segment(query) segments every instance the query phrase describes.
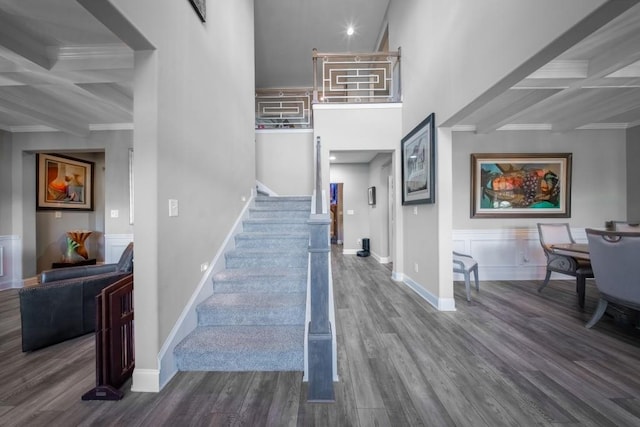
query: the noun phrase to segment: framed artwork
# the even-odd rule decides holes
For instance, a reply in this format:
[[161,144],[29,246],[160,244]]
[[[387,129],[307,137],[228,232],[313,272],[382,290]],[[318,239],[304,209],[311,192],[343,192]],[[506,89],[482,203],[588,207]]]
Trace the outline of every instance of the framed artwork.
[[371,205],[375,205],[376,203],[376,188],[374,187],[369,187],[368,190],[368,204]]
[[189,0],[199,17],[202,22],[206,22],[206,0]]
[[36,193],[37,197],[37,202],[36,206],[38,210],[65,210],[93,211],[93,185],[94,163],[87,161],[59,155],[37,153],[37,175],[36,179],[37,185]]
[[547,218],[551,217],[566,218],[570,217],[571,187],[571,173],[572,153],[524,154],[493,154],[477,153],[471,155],[471,218],[497,218],[501,217],[522,218]]
[[435,114],[432,113],[401,140],[402,170],[402,205],[435,203],[435,132],[434,124]]

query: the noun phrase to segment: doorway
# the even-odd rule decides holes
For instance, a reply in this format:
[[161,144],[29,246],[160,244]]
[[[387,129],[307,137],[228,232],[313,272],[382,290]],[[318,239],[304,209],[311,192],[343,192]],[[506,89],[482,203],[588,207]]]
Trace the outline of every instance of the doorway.
[[334,244],[342,245],[344,237],[343,222],[343,183],[330,183],[330,207],[331,225],[330,227],[331,243]]

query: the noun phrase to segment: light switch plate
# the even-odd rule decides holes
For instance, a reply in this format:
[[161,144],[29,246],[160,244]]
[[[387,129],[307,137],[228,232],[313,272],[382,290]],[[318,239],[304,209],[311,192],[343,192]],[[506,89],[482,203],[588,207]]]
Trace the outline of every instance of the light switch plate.
[[176,199],[170,199],[168,200],[169,206],[169,216],[172,217],[177,217],[178,215],[178,200]]

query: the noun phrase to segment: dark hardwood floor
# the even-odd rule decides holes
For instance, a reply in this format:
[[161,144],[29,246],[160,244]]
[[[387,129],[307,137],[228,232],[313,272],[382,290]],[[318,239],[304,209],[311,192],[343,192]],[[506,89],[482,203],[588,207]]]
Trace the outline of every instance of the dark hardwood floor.
[[20,322],[16,290],[0,291],[0,426],[240,426],[532,426],[537,425],[640,426],[640,331],[606,316],[592,331],[583,327],[596,305],[597,290],[589,280],[585,311],[579,310],[573,281],[554,281],[540,295],[535,291],[539,283],[531,281],[508,282],[484,281],[470,303],[465,300],[463,284],[455,285],[457,312],[438,312],[403,285],[390,281],[390,271],[370,258],[343,256],[333,249],[333,268],[339,350],[339,377],[334,404],[306,404],[306,390],[301,373],[274,372],[218,373],[192,372],[179,374],[159,393],[133,393],[125,386],[125,398],[119,402],[81,401],[80,396],[94,386],[94,342],[92,334],[24,355],[20,349]]

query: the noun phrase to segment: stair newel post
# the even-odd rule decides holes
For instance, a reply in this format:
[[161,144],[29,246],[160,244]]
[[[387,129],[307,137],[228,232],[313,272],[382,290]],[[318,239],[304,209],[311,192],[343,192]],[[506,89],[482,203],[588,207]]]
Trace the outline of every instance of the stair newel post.
[[331,402],[335,401],[333,385],[333,362],[332,333],[329,312],[329,294],[330,266],[329,262],[330,244],[329,236],[330,216],[323,208],[321,169],[321,152],[320,137],[317,137],[316,154],[315,213],[311,214],[308,222],[310,230],[310,243],[309,247],[310,259],[311,307],[308,341],[308,369],[309,373],[308,402]]

